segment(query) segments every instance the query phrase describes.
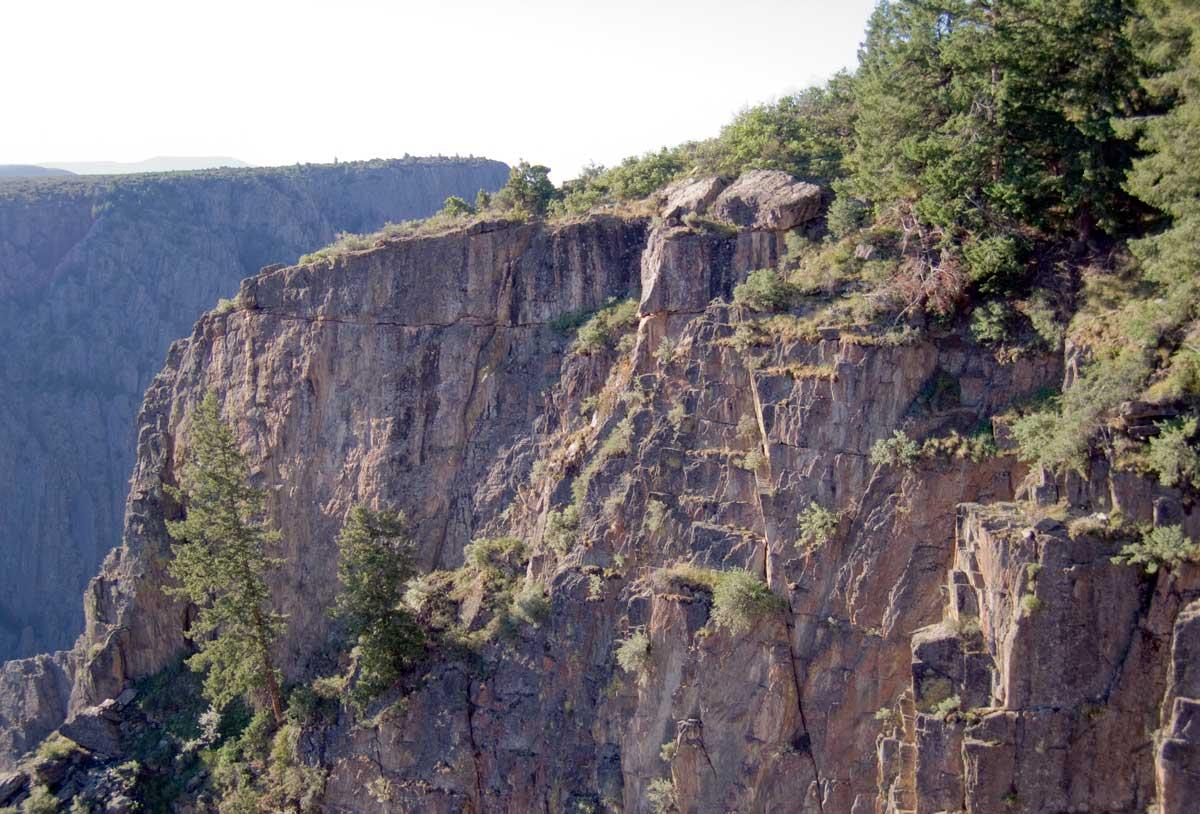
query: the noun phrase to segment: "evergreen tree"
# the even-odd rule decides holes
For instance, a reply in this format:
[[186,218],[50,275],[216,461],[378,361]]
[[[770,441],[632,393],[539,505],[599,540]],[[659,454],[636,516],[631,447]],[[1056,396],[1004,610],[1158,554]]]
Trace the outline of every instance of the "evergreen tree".
[[526,161],[520,161],[518,165],[511,168],[508,182],[502,191],[507,199],[515,208],[536,216],[545,215],[550,203],[558,197],[558,191],[548,177],[550,169],[543,165],[531,165]]
[[1150,0],[1145,5],[1147,24],[1141,29],[1140,46],[1148,72],[1145,85],[1158,109],[1155,114],[1130,123],[1147,155],[1137,160],[1128,178],[1128,189],[1163,214],[1163,229],[1130,244],[1144,279],[1157,288],[1158,297],[1139,304],[1131,318],[1123,321],[1131,340],[1141,345],[1143,356],[1158,355],[1165,363],[1152,397],[1169,400],[1200,395],[1200,353],[1194,340],[1198,330],[1195,320],[1200,316],[1200,261],[1196,248],[1200,241],[1200,166],[1195,158],[1200,151],[1200,6],[1193,0]]
[[1166,215],[1168,228],[1131,244],[1148,278],[1174,292],[1179,306],[1195,304],[1200,270],[1200,257],[1196,250],[1200,236],[1200,106],[1200,4],[1186,0],[1152,0],[1146,4],[1147,19],[1153,23],[1142,43],[1144,57],[1150,72],[1145,85],[1161,109],[1158,113],[1133,123],[1146,155],[1136,161],[1127,181],[1130,191]]
[[1135,13],[1129,0],[897,0],[880,4],[870,21],[855,89],[858,110],[855,148],[848,160],[854,193],[871,201],[880,215],[931,228],[942,247],[978,240],[1036,234],[1089,237],[1095,225],[1114,232],[1128,216],[1131,200],[1120,184],[1132,154],[1132,145],[1113,130],[1112,117],[1128,113],[1136,99],[1136,58],[1123,32]]
[[167,487],[169,494],[186,508],[185,520],[167,522],[174,556],[167,569],[177,585],[166,590],[172,595],[183,597],[196,605],[198,612],[188,633],[199,651],[188,659],[189,667],[205,674],[203,693],[219,709],[238,696],[248,696],[257,691],[265,692],[277,724],[283,721],[278,674],[270,650],[283,629],[284,617],[273,612],[265,575],[282,561],[267,556],[268,548],[279,539],[278,531],[270,530],[265,519],[264,492],[249,485],[246,462],[231,428],[222,419],[215,394],[209,391],[193,415],[188,452],[178,487]]
[[357,644],[359,675],[353,692],[359,702],[365,702],[391,686],[423,651],[425,636],[415,617],[402,603],[405,583],[414,576],[413,547],[404,515],[386,511],[373,511],[359,505],[352,508],[337,542],[339,553],[338,575],[340,587],[332,613],[341,620]]

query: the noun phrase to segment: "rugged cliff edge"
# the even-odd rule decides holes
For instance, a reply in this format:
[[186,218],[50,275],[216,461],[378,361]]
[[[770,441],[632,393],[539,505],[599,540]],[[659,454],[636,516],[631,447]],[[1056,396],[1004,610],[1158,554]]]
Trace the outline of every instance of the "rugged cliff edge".
[[[359,721],[349,711],[305,724],[297,753],[324,772],[319,804],[329,811],[626,811],[897,812],[1184,812],[1200,792],[1197,663],[1200,575],[1191,564],[1151,578],[1113,562],[1109,515],[1200,531],[1200,515],[1181,494],[1094,462],[1088,479],[1029,474],[997,431],[998,452],[967,457],[948,443],[889,463],[871,457],[872,444],[901,428],[914,439],[954,439],[1064,376],[1060,358],[1048,353],[1005,362],[952,332],[901,333],[859,324],[802,329],[753,319],[728,296],[750,271],[776,263],[789,233],[820,221],[823,191],[772,173],[753,173],[730,185],[715,180],[670,190],[657,219],[599,216],[558,224],[483,223],[442,235],[393,240],[305,265],[267,270],[243,283],[233,309],[207,314],[170,352],[143,405],[123,540],[85,594],[86,632],[74,652],[8,663],[0,674],[0,767],[7,767],[70,716],[73,735],[99,755],[110,747],[87,732],[113,731],[133,681],[168,667],[185,651],[186,609],[164,596],[165,522],[180,511],[164,495],[187,446],[189,414],[208,389],[216,390],[268,494],[286,557],[276,587],[290,624],[280,657],[289,678],[302,681],[328,663],[326,609],[334,592],[335,533],[353,502],[405,509],[413,516],[424,569],[456,567],[472,538],[518,537],[530,550],[523,581],[548,587],[549,613],[481,645],[475,656],[436,652],[409,683]],[[713,624],[710,569],[747,568],[781,600],[738,633]],[[551,324],[567,313],[593,310],[640,290],[639,320],[624,340],[575,351]],[[483,591],[438,598],[468,630],[483,632],[490,614]],[[799,515],[812,504],[834,511],[836,527],[805,546]],[[619,668],[613,650],[636,633],[646,637],[637,671]],[[35,768],[0,781],[0,805],[27,792]]]
[[232,294],[240,281],[268,263],[287,261],[330,242],[339,231],[371,231],[390,221],[424,217],[437,210],[448,195],[473,197],[480,188],[494,190],[504,183],[508,169],[498,162],[472,159],[412,159],[336,165],[211,171],[117,178],[86,178],[10,181],[0,191],[0,404],[0,660],[68,647],[83,628],[80,608],[63,596],[73,596],[95,573],[105,554],[120,542],[121,518],[134,452],[133,423],[142,395],[160,366],[167,346],[220,297]]

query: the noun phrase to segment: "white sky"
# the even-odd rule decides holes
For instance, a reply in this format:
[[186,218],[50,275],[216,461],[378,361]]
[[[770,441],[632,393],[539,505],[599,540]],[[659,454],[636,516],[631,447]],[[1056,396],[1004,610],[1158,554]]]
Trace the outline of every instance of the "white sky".
[[627,155],[714,134],[739,108],[804,87],[852,65],[874,0],[741,0],[660,0],[656,2],[519,0],[428,2],[221,0],[106,0],[16,0],[0,5],[0,76],[5,77],[0,163],[109,160],[132,161],[160,155],[222,155],[267,165],[432,154],[482,154],[512,163],[521,158],[551,166],[557,179],[572,178],[587,161],[611,164]]

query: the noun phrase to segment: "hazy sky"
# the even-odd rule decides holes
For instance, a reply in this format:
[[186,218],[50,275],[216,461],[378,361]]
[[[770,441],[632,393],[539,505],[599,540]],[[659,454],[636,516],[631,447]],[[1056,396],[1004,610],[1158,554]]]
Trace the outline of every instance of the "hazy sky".
[[602,2],[498,0],[491,2],[277,2],[262,0],[179,2],[37,0],[3,4],[0,73],[4,78],[4,125],[0,129],[0,163],[142,159],[158,155],[228,155],[259,165],[434,154],[477,154],[512,162],[522,158],[550,165],[560,181],[590,161],[610,164],[632,153],[714,134],[739,108],[804,87],[852,64],[873,0],[786,0]]

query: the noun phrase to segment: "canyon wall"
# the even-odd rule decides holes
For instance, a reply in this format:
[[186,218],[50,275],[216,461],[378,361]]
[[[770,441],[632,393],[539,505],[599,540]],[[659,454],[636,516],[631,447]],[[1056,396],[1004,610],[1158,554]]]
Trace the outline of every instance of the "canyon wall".
[[[303,729],[300,758],[326,772],[320,804],[328,812],[876,812],[1187,812],[1196,796],[1200,573],[1193,564],[1150,576],[1110,561],[1121,540],[1107,525],[1110,515],[1200,533],[1200,517],[1186,495],[1094,461],[1088,479],[1027,471],[997,420],[996,449],[971,451],[953,443],[1064,376],[1059,355],[1036,352],[1008,361],[950,331],[758,320],[729,296],[751,270],[777,263],[789,232],[802,233],[820,219],[823,192],[806,184],[762,175],[671,192],[658,217],[595,216],[553,224],[486,222],[432,236],[381,240],[374,248],[262,273],[244,282],[232,308],[208,314],[170,352],[143,405],[123,542],[85,593],[86,632],[74,652],[7,663],[0,675],[0,769],[64,721],[97,721],[136,680],[169,666],[185,651],[186,609],[162,594],[169,543],[163,523],[181,511],[165,494],[187,449],[189,415],[209,389],[218,395],[281,530],[284,563],[273,584],[290,624],[278,656],[289,680],[307,680],[336,662],[326,612],[335,587],[335,534],[354,502],[409,512],[423,570],[457,568],[471,539],[511,537],[524,542],[521,584],[546,587],[548,613],[492,635],[486,586],[437,595],[477,649],[437,648],[409,679],[360,718],[347,709]],[[713,573],[744,568],[775,596],[740,629],[714,624]],[[590,347],[572,346],[559,318],[637,295],[637,319]],[[898,429],[915,439],[943,439],[920,454],[883,460],[870,452]],[[836,516],[826,539],[805,541],[800,516],[815,503]],[[646,637],[637,669],[619,666],[614,651],[634,636]]]
[[387,222],[424,217],[437,210],[449,194],[472,198],[479,189],[495,190],[507,179],[505,165],[480,159],[408,159],[392,161],[98,178],[15,180],[0,186],[0,430],[0,660],[69,647],[82,628],[82,611],[72,598],[96,572],[106,553],[120,542],[122,514],[134,459],[135,416],[147,386],[161,366],[167,346],[220,298],[234,294],[240,281],[268,263],[287,262],[332,241],[339,231],[370,232]]

